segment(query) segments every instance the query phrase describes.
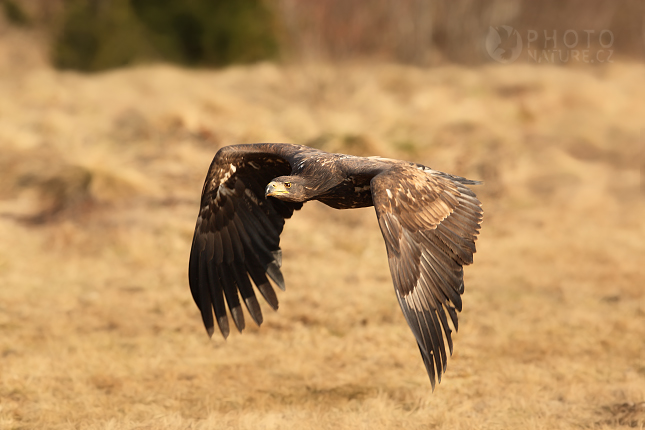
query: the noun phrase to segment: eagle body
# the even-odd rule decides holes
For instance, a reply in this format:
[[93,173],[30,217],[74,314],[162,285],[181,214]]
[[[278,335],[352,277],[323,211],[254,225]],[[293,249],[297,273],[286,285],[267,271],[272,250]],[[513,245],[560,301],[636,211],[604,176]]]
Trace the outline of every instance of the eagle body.
[[222,147],[214,157],[205,180],[189,263],[189,280],[191,291],[209,335],[214,333],[215,321],[225,339],[230,332],[227,308],[239,332],[246,326],[241,306],[243,301],[255,323],[261,324],[263,318],[255,292],[255,287],[274,310],[279,306],[272,283],[284,290],[285,282],[281,272],[282,258],[279,242],[284,223],[307,201],[316,200],[336,209],[347,209],[374,206],[385,243],[396,296],[418,345],[433,388],[436,380],[440,381],[447,364],[446,343],[452,355],[451,327],[458,328],[457,312],[462,310],[463,266],[471,263],[483,215],[480,202],[467,186],[478,182],[436,171],[420,164],[378,157],[362,157],[329,153],[301,145],[279,144],[251,144]]

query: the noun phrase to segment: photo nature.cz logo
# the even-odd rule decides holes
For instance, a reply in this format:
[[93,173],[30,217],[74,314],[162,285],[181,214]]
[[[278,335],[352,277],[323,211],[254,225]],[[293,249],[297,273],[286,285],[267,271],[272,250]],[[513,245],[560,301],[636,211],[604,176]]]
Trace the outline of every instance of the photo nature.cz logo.
[[[611,30],[586,30],[578,31],[569,29],[565,31],[559,40],[557,30],[544,30],[543,41],[540,47],[539,33],[535,30],[528,30],[526,37],[527,60],[536,63],[566,63],[570,61],[589,63],[614,63],[612,58],[613,52],[614,36]],[[500,63],[506,64],[514,62],[518,59],[524,48],[523,39],[518,30],[508,25],[491,26],[486,37],[485,44],[487,52],[492,59]]]

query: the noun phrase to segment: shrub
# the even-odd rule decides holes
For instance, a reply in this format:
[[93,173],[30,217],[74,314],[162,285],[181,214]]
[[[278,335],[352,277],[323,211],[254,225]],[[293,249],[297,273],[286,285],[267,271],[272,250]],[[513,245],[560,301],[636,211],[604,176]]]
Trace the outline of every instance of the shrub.
[[245,63],[274,58],[278,55],[278,46],[273,18],[269,10],[261,0],[186,0],[182,1],[166,0],[73,0],[68,2],[64,10],[61,27],[53,49],[53,60],[56,67],[93,71],[123,66],[134,63],[158,60],[167,61],[193,66],[222,66],[234,63]]

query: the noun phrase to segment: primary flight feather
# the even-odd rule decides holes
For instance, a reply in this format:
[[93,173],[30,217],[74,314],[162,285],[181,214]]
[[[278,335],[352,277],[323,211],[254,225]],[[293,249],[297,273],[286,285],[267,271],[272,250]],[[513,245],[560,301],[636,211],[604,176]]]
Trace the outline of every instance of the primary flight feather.
[[436,380],[440,382],[447,363],[446,342],[451,355],[453,350],[449,319],[456,331],[458,327],[457,311],[462,310],[463,266],[471,263],[483,215],[480,201],[467,186],[478,182],[436,171],[416,163],[377,157],[361,157],[329,153],[305,146],[285,144],[250,144],[222,147],[212,161],[204,184],[189,262],[189,280],[191,291],[209,335],[214,333],[215,322],[225,339],[230,331],[227,307],[238,330],[244,330],[245,324],[241,301],[245,304],[253,320],[259,325],[263,320],[253,283],[273,309],[278,309],[278,300],[271,282],[284,290],[285,283],[281,270],[282,258],[279,242],[285,221],[307,201],[317,200],[338,210],[374,206],[386,247],[391,275],[399,304],[417,342],[433,388]]

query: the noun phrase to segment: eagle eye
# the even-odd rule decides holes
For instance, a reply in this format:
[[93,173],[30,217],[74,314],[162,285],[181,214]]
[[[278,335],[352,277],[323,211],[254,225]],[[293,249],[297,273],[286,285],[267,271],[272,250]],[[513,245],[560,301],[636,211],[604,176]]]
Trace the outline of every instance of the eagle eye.
[[289,182],[285,182],[284,184],[286,188],[290,188],[291,187],[291,183]]

